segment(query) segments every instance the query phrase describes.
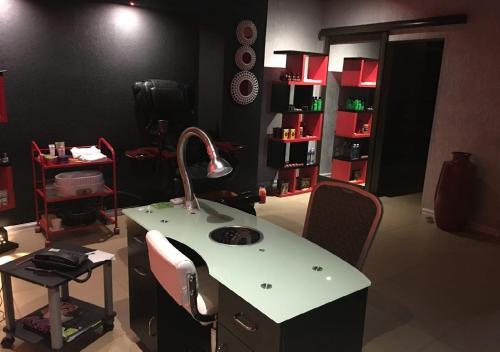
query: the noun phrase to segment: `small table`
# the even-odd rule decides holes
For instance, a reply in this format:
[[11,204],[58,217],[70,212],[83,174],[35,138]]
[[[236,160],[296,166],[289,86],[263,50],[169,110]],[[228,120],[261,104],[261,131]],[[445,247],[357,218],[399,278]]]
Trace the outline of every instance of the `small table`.
[[[26,329],[23,326],[22,319],[15,320],[14,306],[11,277],[21,279],[48,288],[48,303],[50,319],[50,347],[54,350],[60,350],[63,346],[61,311],[61,301],[77,304],[82,311],[79,323],[83,328],[74,335],[103,326],[103,332],[112,331],[115,313],[113,309],[112,278],[112,264],[111,260],[95,263],[88,261],[81,269],[73,271],[67,273],[74,277],[80,276],[88,271],[103,265],[104,281],[104,308],[70,297],[68,284],[71,279],[54,274],[42,274],[25,269],[34,266],[30,259],[36,254],[46,249],[42,249],[0,266],[0,273],[3,286],[3,298],[5,306],[5,317],[6,325],[4,329],[6,335],[1,342],[2,347],[11,348],[16,337],[34,344],[48,342],[49,338]],[[83,253],[89,253],[95,251],[85,247],[65,245],[58,245],[53,248],[66,249]]]

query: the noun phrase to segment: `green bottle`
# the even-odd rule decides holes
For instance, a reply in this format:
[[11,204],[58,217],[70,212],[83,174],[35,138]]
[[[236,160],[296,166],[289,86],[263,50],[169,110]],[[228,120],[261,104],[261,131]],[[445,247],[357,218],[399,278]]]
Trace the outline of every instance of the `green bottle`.
[[322,97],[318,97],[317,102],[317,110],[315,111],[321,111],[323,107],[323,102]]

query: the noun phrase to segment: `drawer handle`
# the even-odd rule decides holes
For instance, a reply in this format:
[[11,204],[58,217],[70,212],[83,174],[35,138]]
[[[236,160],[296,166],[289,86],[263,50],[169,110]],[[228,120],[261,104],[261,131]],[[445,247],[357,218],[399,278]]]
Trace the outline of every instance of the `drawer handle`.
[[[249,332],[253,332],[257,331],[258,327],[257,324],[253,323],[247,319],[245,318],[243,313],[238,313],[232,317],[235,323],[244,329]],[[242,318],[247,321],[245,323],[242,319]]]
[[147,275],[147,273],[146,273],[140,269],[138,268],[140,267],[134,267],[134,269],[133,270],[139,275],[143,277],[146,277]]
[[154,316],[150,318],[148,322],[148,334],[151,338],[152,337],[156,336],[156,332],[153,332],[152,325],[154,320],[155,322],[156,318]]
[[145,241],[141,238],[139,238],[144,236],[138,235],[137,235],[132,238],[138,243],[142,245],[146,244],[145,243]]

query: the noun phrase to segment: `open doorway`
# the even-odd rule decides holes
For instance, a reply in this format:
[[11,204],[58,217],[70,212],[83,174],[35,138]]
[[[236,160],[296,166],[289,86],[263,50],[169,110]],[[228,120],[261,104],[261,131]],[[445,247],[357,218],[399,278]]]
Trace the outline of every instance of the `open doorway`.
[[383,81],[381,92],[379,116],[381,127],[377,134],[377,143],[381,143],[379,169],[374,171],[374,192],[380,196],[397,196],[422,192],[424,181],[430,140],[444,44],[444,40],[437,39],[433,40],[388,41],[386,49]]

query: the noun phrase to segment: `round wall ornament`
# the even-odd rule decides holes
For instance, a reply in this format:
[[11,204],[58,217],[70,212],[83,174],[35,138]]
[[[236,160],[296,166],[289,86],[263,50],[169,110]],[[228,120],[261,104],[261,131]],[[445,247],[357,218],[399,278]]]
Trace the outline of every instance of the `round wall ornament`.
[[248,71],[241,71],[236,74],[233,78],[231,84],[231,96],[235,102],[241,105],[247,105],[254,101],[258,94],[259,90],[259,84],[257,79],[255,75]]
[[256,26],[253,21],[249,20],[243,20],[237,25],[236,34],[238,41],[241,45],[250,45],[254,44],[257,38],[257,30]]
[[236,65],[240,70],[245,71],[251,70],[255,66],[256,60],[256,54],[253,48],[249,46],[245,45],[243,46],[242,46],[236,51],[235,56],[235,61]]

